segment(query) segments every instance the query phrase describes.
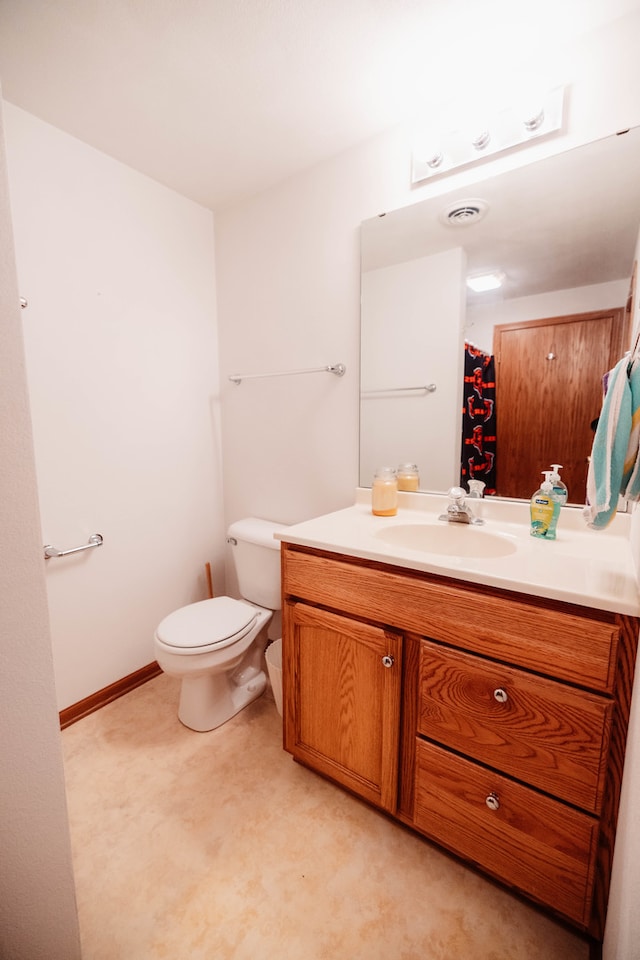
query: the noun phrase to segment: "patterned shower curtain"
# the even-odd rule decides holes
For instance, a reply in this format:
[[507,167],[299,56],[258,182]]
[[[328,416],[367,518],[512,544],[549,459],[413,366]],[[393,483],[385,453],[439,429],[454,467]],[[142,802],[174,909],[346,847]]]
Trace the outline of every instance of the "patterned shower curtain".
[[495,397],[495,358],[474,347],[470,342],[465,342],[462,423],[462,441],[460,485],[467,489],[469,479],[477,479],[485,482],[485,494],[496,494],[496,420]]

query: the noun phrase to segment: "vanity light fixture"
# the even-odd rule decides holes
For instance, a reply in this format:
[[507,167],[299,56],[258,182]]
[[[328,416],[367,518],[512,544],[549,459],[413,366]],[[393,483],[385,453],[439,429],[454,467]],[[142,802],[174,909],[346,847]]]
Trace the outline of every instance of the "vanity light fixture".
[[562,129],[565,87],[558,87],[534,98],[529,97],[526,104],[520,103],[505,108],[489,117],[483,116],[472,133],[457,126],[445,132],[418,135],[413,146],[411,180],[414,185],[433,177],[442,175],[557,133]]
[[505,278],[505,274],[499,271],[493,271],[493,272],[477,275],[467,277],[466,283],[469,288],[475,292],[480,293],[498,289],[502,286]]

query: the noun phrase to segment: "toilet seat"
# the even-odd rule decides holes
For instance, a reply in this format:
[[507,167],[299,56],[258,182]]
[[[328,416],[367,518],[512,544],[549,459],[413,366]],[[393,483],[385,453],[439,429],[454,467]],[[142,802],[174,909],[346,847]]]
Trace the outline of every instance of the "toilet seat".
[[252,630],[256,623],[259,611],[248,603],[228,597],[219,597],[190,604],[175,611],[166,617],[158,626],[156,632],[157,641],[171,651],[178,654],[197,654],[226,647],[239,640]]

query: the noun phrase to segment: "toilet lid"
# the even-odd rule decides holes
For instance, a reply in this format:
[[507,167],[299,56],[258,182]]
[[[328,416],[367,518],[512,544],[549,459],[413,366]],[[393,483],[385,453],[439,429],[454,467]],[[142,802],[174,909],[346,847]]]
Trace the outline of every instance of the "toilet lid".
[[185,650],[224,645],[239,639],[251,630],[258,616],[258,611],[247,603],[228,597],[218,597],[213,599],[197,602],[178,609],[169,615],[161,622],[156,631],[157,638],[165,645]]

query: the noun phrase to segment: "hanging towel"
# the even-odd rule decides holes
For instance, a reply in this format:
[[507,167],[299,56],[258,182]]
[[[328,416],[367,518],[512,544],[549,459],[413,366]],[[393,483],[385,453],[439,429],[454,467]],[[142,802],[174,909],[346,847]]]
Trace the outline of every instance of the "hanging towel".
[[619,495],[629,499],[640,499],[640,466],[638,462],[640,431],[640,366],[636,360],[630,364],[629,358],[624,356],[607,376],[606,392],[593,443],[587,479],[587,505],[583,511],[588,526],[594,529],[603,529],[611,522],[617,510]]
[[640,500],[640,360],[636,357],[630,365],[628,374],[631,394],[631,424],[629,440],[625,457],[621,494],[625,500],[636,502]]

